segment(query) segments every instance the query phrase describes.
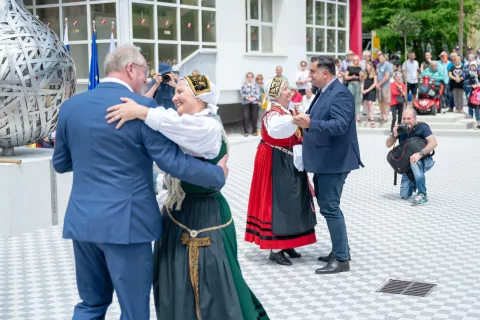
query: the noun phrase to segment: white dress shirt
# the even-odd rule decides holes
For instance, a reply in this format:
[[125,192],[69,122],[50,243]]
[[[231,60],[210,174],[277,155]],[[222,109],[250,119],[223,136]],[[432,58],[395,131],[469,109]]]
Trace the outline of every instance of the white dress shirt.
[[100,81],[103,83],[106,82],[112,82],[120,84],[126,87],[129,91],[133,92],[133,89],[125,82],[124,81],[117,78],[109,77],[107,77]]
[[223,137],[222,135],[223,127],[219,120],[217,120],[210,109],[205,109],[200,112],[193,115],[185,114],[181,116],[174,110],[170,108],[157,107],[149,109],[145,123],[152,129],[161,133],[169,139],[176,143],[184,153],[197,157],[202,157],[206,159],[213,159],[217,157],[220,151]]
[[[283,115],[277,112],[273,111],[265,117],[263,118],[264,124],[269,136],[275,139],[285,139],[289,138],[294,135],[297,129],[296,125],[291,122],[293,117],[288,110],[283,107],[284,106],[276,105],[289,114]],[[302,154],[302,145],[293,145],[293,156],[294,166],[300,171],[304,170]]]

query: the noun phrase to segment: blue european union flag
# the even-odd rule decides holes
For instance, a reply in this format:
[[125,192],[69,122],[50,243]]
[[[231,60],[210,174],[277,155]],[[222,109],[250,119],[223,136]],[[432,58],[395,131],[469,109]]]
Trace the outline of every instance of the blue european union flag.
[[97,35],[96,34],[96,30],[93,31],[92,40],[92,51],[90,67],[89,80],[88,91],[92,90],[98,85],[99,81],[99,75],[98,58],[98,54],[96,42]]

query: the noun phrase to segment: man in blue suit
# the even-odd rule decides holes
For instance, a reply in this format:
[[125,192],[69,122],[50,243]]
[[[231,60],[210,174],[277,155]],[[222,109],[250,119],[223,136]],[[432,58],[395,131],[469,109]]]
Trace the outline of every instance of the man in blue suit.
[[317,200],[321,213],[326,220],[330,235],[332,246],[332,252],[326,257],[319,257],[319,261],[328,262],[326,266],[316,270],[316,274],[326,274],[342,272],[350,270],[349,262],[350,258],[346,226],[343,213],[340,208],[340,202],[344,184],[349,173],[363,165],[361,161],[356,130],[354,98],[347,88],[339,82],[335,76],[335,65],[333,57],[320,56],[312,59],[310,73],[312,82],[319,90],[306,114],[298,114],[293,121],[299,126],[305,128],[303,143],[303,160],[306,171],[314,174],[313,180]]
[[122,314],[121,319],[136,320],[150,319],[149,301],[153,275],[152,241],[159,239],[162,231],[162,219],[154,192],[152,177],[152,158],[162,170],[182,180],[205,187],[219,189],[224,185],[228,170],[223,159],[219,166],[211,165],[184,154],[179,147],[158,132],[152,130],[141,121],[129,121],[119,131],[105,119],[107,108],[119,103],[121,97],[128,97],[140,104],[156,107],[156,101],[139,95],[148,73],[146,62],[138,49],[130,44],[119,48],[108,56],[105,62],[105,80],[94,90],[74,96],[62,105],[56,134],[56,142],[53,160],[54,169],[59,173],[73,171],[73,184],[64,224],[63,238],[73,240],[77,285],[81,302],[75,306],[73,319],[104,319],[108,307],[111,303],[114,289],[118,298]]

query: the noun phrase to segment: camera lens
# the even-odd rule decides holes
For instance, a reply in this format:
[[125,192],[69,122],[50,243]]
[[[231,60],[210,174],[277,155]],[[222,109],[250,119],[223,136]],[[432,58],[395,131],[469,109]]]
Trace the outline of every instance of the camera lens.
[[165,74],[163,75],[162,76],[162,82],[167,83],[171,81],[171,77],[169,75]]

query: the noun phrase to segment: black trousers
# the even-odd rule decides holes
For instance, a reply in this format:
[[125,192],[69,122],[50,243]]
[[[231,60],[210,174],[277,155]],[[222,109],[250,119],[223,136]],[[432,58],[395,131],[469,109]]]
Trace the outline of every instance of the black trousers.
[[398,123],[399,125],[402,121],[402,117],[404,105],[402,104],[398,104],[391,106],[392,118],[391,128],[391,132],[393,132],[393,129],[397,120],[397,112],[398,114]]
[[251,122],[252,129],[252,133],[256,133],[257,129],[257,124],[259,111],[259,107],[258,103],[251,103],[243,105],[243,119],[244,133],[248,135],[248,123]]

